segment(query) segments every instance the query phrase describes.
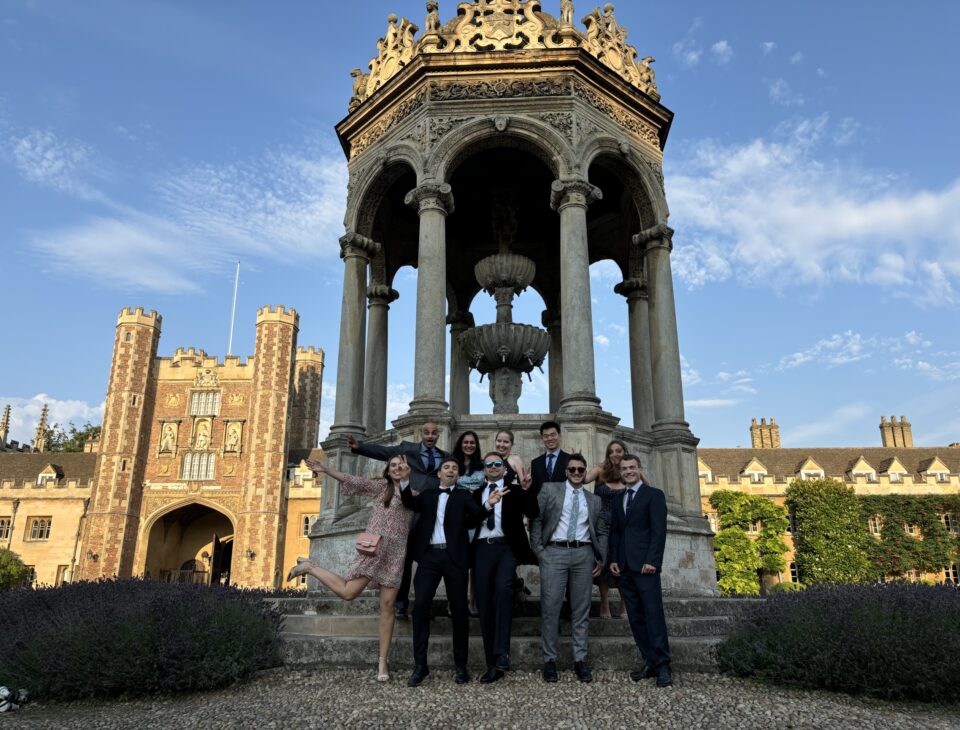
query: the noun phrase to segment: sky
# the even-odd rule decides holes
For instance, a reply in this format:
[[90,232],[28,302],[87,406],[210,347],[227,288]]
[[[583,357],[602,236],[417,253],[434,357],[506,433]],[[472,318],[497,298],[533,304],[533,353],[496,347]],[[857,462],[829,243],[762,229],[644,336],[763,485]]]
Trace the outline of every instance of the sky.
[[[849,2],[691,1],[620,0],[616,16],[641,56],[653,55],[663,104],[676,114],[665,151],[665,181],[674,235],[673,267],[687,419],[704,447],[748,446],[750,418],[777,418],[784,446],[876,446],[881,415],[907,415],[918,446],[960,441],[960,170],[960,100],[953,72],[960,64],[960,2]],[[342,270],[338,256],[347,181],[346,164],[332,127],[346,115],[353,67],[366,67],[391,11],[422,25],[425,3],[406,0],[333,2],[129,2],[125,0],[5,0],[0,6],[0,278],[5,312],[0,330],[0,403],[13,405],[12,439],[30,441],[43,402],[59,424],[101,420],[117,312],[130,305],[162,313],[161,356],[190,345],[221,356],[227,351],[235,261],[242,261],[233,354],[252,354],[256,308],[283,303],[300,312],[299,343],[323,347],[327,356],[320,432],[333,420]],[[620,278],[608,262],[591,266],[597,386],[604,407],[631,424],[625,300],[611,290]],[[413,360],[402,323],[413,322],[417,272],[405,268],[394,284],[402,296],[391,306],[389,416],[401,414],[412,396]],[[520,401],[523,412],[547,411],[546,379],[536,373]],[[543,302],[530,290],[518,299],[514,320],[539,324]],[[472,376],[473,411],[491,412],[485,385]],[[492,299],[475,310],[478,323],[495,320]],[[455,2],[440,0],[443,21],[455,13]],[[543,0],[544,11],[557,15],[560,0]],[[577,19],[594,7],[577,1]]]

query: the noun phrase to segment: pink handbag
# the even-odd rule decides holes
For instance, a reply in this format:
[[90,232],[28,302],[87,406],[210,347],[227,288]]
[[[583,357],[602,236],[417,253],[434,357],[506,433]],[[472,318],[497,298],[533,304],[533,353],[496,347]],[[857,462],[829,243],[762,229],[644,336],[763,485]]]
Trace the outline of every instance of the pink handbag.
[[372,556],[377,556],[382,535],[364,532],[356,538],[356,549],[361,555]]

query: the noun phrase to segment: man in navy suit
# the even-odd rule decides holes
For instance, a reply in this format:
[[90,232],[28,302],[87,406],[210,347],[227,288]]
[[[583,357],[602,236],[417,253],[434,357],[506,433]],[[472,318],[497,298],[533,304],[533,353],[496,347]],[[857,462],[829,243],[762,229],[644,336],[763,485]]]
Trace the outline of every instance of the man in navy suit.
[[431,605],[440,581],[444,580],[453,626],[453,647],[456,684],[469,683],[467,667],[469,631],[467,600],[468,571],[470,555],[469,530],[494,514],[494,507],[510,489],[492,490],[483,505],[475,501],[469,490],[455,488],[460,469],[456,459],[448,457],[439,464],[439,487],[414,495],[409,484],[402,489],[401,498],[404,506],[420,515],[410,542],[418,567],[415,579],[415,600],[413,612],[413,636],[415,667],[407,686],[417,687],[428,674],[428,651]]
[[633,681],[655,676],[657,687],[672,685],[669,644],[663,606],[660,575],[667,532],[667,511],[664,492],[643,482],[639,458],[634,455],[624,455],[620,463],[621,478],[626,488],[623,497],[615,497],[612,504],[609,537],[609,555],[611,574],[620,577],[620,589],[626,604],[629,621],[636,644],[645,662],[642,670],[630,672]]
[[549,482],[561,481],[565,478],[567,462],[570,454],[561,449],[561,429],[560,424],[554,421],[546,421],[540,425],[540,432],[545,452],[531,461],[531,470],[532,486],[534,495],[538,495],[543,484]]
[[[439,426],[432,421],[425,421],[420,430],[421,439],[419,443],[404,441],[394,446],[358,442],[353,436],[348,436],[348,445],[355,454],[382,461],[389,461],[393,456],[402,455],[410,467],[410,486],[416,492],[438,487],[437,470],[442,459],[446,458],[448,454],[436,446],[440,433]],[[409,541],[404,562],[404,569],[395,604],[396,615],[400,618],[407,618],[409,603],[409,591],[412,572],[413,552]]]

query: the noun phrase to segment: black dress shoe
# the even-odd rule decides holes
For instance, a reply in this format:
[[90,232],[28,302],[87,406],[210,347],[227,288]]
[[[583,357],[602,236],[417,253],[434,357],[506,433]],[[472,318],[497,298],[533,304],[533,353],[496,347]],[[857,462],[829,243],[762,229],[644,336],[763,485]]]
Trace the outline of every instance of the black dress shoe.
[[511,671],[511,664],[509,655],[501,655],[497,660],[495,666],[499,671],[506,672]]
[[673,684],[671,671],[669,667],[662,667],[657,671],[656,680],[656,687],[667,687]]
[[545,663],[542,672],[543,678],[545,682],[553,683],[559,681],[558,673],[555,660],[551,660],[546,662]]
[[416,666],[409,678],[406,684],[410,687],[414,687],[419,686],[429,673],[428,667],[424,666]]
[[644,679],[656,677],[658,673],[648,664],[644,664],[640,670],[631,671],[629,675],[631,680],[636,682]]
[[465,684],[470,681],[470,677],[468,672],[466,668],[461,667],[456,669],[454,677],[456,684]]
[[591,682],[593,678],[591,670],[585,661],[575,661],[574,668],[576,675],[581,682]]
[[490,668],[480,677],[479,682],[484,684],[498,681],[504,677],[504,672],[498,668]]

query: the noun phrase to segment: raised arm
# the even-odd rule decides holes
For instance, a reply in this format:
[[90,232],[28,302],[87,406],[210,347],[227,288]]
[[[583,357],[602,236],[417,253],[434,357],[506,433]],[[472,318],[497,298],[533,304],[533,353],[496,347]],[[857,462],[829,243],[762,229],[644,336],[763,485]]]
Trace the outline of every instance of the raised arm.
[[584,483],[591,483],[597,480],[601,473],[601,467],[595,466],[588,470],[585,476]]
[[404,443],[393,446],[386,446],[378,444],[358,442],[352,436],[348,443],[353,453],[370,458],[382,461],[387,461],[394,456],[400,455],[404,455]]

